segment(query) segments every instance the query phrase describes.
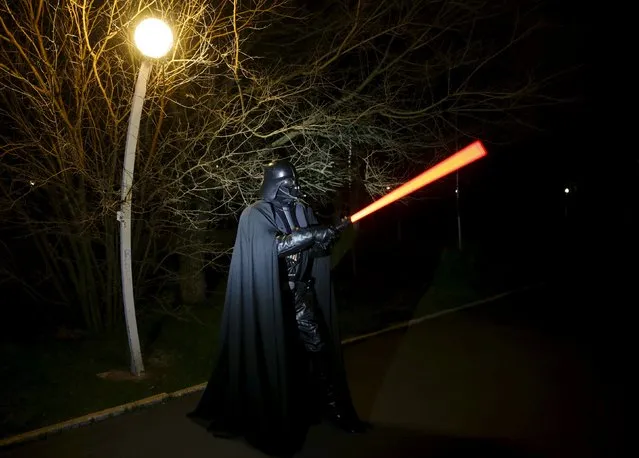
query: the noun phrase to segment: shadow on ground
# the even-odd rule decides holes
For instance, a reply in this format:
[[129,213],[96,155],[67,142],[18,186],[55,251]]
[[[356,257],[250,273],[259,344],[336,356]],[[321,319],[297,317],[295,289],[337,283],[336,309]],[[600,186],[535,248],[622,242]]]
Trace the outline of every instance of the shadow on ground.
[[301,458],[322,457],[333,457],[338,458],[345,457],[390,458],[467,458],[485,457],[498,458],[535,458],[539,456],[532,453],[515,444],[508,444],[495,440],[480,438],[449,437],[426,433],[422,431],[405,429],[384,425],[375,425],[374,429],[365,435],[357,436],[350,436],[340,433],[336,434],[331,427],[323,425],[310,431],[304,449],[296,456]]

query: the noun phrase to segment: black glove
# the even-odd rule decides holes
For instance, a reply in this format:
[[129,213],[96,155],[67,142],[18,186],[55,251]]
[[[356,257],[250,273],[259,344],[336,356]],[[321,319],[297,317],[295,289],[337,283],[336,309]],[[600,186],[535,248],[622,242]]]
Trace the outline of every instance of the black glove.
[[312,247],[317,244],[326,247],[332,243],[337,237],[339,233],[333,226],[314,226],[312,227],[302,228],[289,234],[281,235],[276,238],[278,254],[280,256],[287,256]]
[[352,225],[350,217],[343,217],[336,225],[331,227],[335,233],[332,237],[328,237],[326,241],[318,241],[313,247],[311,251],[313,255],[317,257],[329,255],[331,246],[340,236],[342,232]]

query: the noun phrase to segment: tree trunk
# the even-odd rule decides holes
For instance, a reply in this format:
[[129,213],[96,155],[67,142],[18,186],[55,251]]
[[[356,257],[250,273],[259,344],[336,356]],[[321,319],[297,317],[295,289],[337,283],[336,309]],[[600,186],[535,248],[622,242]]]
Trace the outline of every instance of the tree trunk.
[[[353,214],[363,208],[366,194],[364,191],[364,187],[361,181],[360,175],[356,175],[353,180],[349,200],[350,213]],[[358,270],[357,242],[354,240],[351,250],[352,270],[353,276],[357,278]],[[359,231],[359,224],[357,223],[353,226],[355,231]],[[354,239],[357,239],[356,235]]]
[[202,201],[189,202],[191,208],[198,211],[199,220],[194,228],[188,229],[185,235],[185,245],[180,248],[179,265],[179,279],[180,295],[182,304],[189,305],[204,305],[206,302],[206,293],[207,287],[205,273],[205,261],[204,250],[207,244],[205,216],[210,210],[210,204]]
[[204,258],[202,253],[198,252],[190,255],[181,255],[179,259],[179,281],[181,300],[184,305],[203,305],[206,301],[206,291],[207,287],[204,269]]

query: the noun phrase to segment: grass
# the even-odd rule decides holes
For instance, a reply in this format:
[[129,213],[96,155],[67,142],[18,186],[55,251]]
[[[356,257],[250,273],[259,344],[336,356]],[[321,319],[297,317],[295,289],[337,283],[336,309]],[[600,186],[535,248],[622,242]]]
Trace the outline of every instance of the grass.
[[405,321],[439,311],[452,308],[485,297],[486,289],[478,286],[476,268],[467,257],[451,251],[444,251],[432,276],[423,279],[421,283],[414,278],[404,283],[404,288],[400,288],[401,280],[394,279],[395,288],[380,292],[372,289],[367,296],[363,296],[366,283],[384,284],[383,278],[373,282],[366,282],[353,288],[355,297],[361,297],[358,302],[347,296],[340,313],[342,335],[346,338],[382,329],[392,324]]
[[126,333],[121,329],[104,336],[69,341],[45,340],[34,343],[0,343],[0,384],[2,388],[0,398],[0,438],[49,425],[93,412],[164,392],[169,392],[199,383],[208,378],[217,338],[220,308],[207,307],[195,310],[187,321],[165,316],[148,316],[140,320],[140,332],[144,355],[147,377],[137,381],[123,380],[119,381],[102,378],[97,375],[114,370],[127,371],[128,354]]

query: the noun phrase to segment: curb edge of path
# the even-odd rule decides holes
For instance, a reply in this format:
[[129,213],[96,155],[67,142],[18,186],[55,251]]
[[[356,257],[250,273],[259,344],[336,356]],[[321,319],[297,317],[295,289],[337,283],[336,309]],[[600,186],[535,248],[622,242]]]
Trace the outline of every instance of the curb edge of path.
[[[40,439],[67,430],[89,425],[135,410],[152,406],[166,401],[170,399],[178,398],[204,390],[208,382],[204,382],[199,384],[169,393],[163,393],[96,412],[41,428],[23,433],[0,440],[0,449]],[[500,299],[510,295],[543,286],[543,283],[508,291],[466,304],[395,324],[380,330],[341,340],[343,345],[351,344],[383,334],[407,328],[421,323],[427,320],[436,318]]]

